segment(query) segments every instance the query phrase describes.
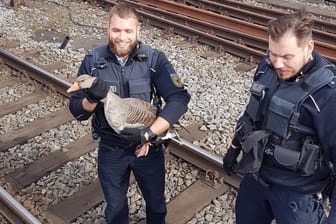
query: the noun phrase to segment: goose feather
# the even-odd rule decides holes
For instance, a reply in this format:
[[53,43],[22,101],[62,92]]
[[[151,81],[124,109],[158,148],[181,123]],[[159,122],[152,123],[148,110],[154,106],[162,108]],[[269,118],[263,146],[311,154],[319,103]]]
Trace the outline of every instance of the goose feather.
[[[104,103],[104,109],[105,117],[107,121],[110,126],[115,132],[119,133],[125,128],[146,128],[150,127],[152,123],[156,120],[157,116],[157,108],[153,105],[143,100],[135,98],[122,98],[115,94],[110,88],[105,98],[100,101]],[[96,78],[89,75],[80,75],[76,80],[76,82],[68,89],[68,93],[76,91],[80,89],[90,88],[94,82]]]

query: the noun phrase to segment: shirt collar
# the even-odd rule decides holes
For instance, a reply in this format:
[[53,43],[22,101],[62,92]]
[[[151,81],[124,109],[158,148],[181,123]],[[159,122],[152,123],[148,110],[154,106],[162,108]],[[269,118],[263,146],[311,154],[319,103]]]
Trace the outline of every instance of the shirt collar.
[[313,50],[312,55],[312,59],[307,62],[296,75],[288,80],[289,81],[297,81],[304,77],[314,66],[316,63],[316,52],[317,51]]
[[120,57],[119,57],[116,55],[115,55],[119,64],[123,67],[125,67],[129,57],[126,58],[124,62]]
[[311,70],[316,63],[316,54],[315,49],[312,53],[312,59],[305,64],[301,69],[299,73],[301,74],[305,74]]

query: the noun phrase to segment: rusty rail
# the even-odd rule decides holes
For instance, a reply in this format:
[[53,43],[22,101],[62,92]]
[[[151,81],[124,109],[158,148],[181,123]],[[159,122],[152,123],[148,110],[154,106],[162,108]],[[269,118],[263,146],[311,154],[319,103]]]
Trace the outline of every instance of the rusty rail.
[[[247,22],[245,21],[230,17],[209,11],[203,10],[193,7],[178,3],[173,2],[166,0],[137,0],[137,2],[148,5],[152,6],[159,9],[173,12],[177,12],[182,15],[206,22],[214,24],[243,33],[252,37],[253,36],[261,40],[267,41],[268,37],[267,32],[267,27]],[[334,63],[336,62],[336,46],[334,45],[315,40],[315,46],[316,50],[320,52],[324,56]],[[265,51],[268,49],[264,49]]]
[[20,224],[43,224],[27,210],[8,193],[1,186],[0,188],[0,212],[3,211],[7,211],[2,213],[2,215],[6,217],[11,223]]
[[69,95],[66,91],[66,89],[70,87],[71,85],[72,84],[68,82],[49,72],[25,60],[24,60],[17,56],[1,48],[0,49],[0,58],[8,65],[17,70],[24,70],[28,72],[32,78],[48,86],[52,86],[54,88],[63,95],[69,97]]
[[[199,7],[201,9],[211,11],[249,22],[252,22],[266,27],[268,22],[269,21],[278,17],[285,14],[285,13],[276,10],[264,8],[256,6],[258,10],[258,12],[253,10],[253,6],[249,8],[245,5],[249,5],[247,3],[239,2],[232,2],[232,6],[228,5],[232,1],[225,1],[221,3],[216,2],[207,0],[186,0],[184,4],[189,4],[195,7]],[[335,24],[315,19],[313,26],[314,27],[313,31],[314,39],[321,42],[325,42],[330,44],[334,44],[336,39],[336,26]],[[273,11],[272,15],[276,13],[276,16],[268,16],[269,9]],[[244,9],[240,8],[243,7]]]

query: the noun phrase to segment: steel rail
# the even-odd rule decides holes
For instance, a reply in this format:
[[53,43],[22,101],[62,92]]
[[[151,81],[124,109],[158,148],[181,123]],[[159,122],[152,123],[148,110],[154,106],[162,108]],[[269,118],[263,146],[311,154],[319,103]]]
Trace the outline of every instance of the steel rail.
[[226,183],[237,189],[238,189],[242,177],[237,175],[228,176],[224,173],[223,168],[223,162],[222,158],[196,145],[195,145],[188,141],[179,137],[175,137],[170,139],[170,144],[174,144],[180,147],[177,149],[173,147],[169,148],[169,152],[181,158],[208,172],[212,172],[217,180],[221,179]]
[[137,2],[159,8],[163,10],[174,12],[177,14],[181,14],[185,16],[191,17],[195,19],[201,20],[205,22],[211,23],[241,32],[246,32],[253,33],[257,37],[268,38],[265,32],[266,28],[263,26],[234,18],[213,12],[200,9],[182,4],[166,0],[137,0]]
[[[172,138],[169,142],[180,147],[180,150],[172,150],[173,154],[178,155],[184,154],[183,158],[187,158],[186,160],[207,171],[215,171],[219,177],[223,177],[225,182],[237,188],[240,181],[240,176],[233,176],[229,177],[224,174],[222,170],[222,158],[207,151],[202,148],[191,143],[181,138]],[[66,90],[71,84],[48,72],[2,49],[0,49],[0,56],[5,63],[16,69],[25,70],[33,74],[32,78],[49,86],[53,86],[57,91],[68,97],[70,96],[66,92]],[[181,25],[177,23],[166,19],[159,16],[152,15],[141,9],[140,12],[147,18],[156,19],[157,24],[161,23],[171,27],[173,24],[176,30],[180,29],[180,30],[191,37],[197,36],[196,39],[206,42],[212,46],[223,46],[219,44],[228,41],[210,34],[191,28],[190,25]],[[238,44],[232,48],[236,51],[235,47],[239,48],[243,47]],[[260,56],[260,54],[264,52],[259,52],[255,54]],[[247,53],[239,53],[243,55]],[[39,221],[31,223],[39,223]]]
[[[169,1],[161,0],[139,0],[135,1],[127,0],[123,0],[137,7],[138,11],[142,18],[143,23],[148,23],[159,28],[168,30],[177,34],[188,37],[192,41],[197,41],[211,46],[219,52],[228,52],[232,54],[254,63],[267,53],[268,45],[268,37],[266,27],[229,17],[220,15],[216,13],[202,10],[189,6]],[[332,62],[336,64],[336,46],[323,42],[315,41],[315,49]],[[99,0],[103,3],[113,5],[118,2],[114,0]],[[177,10],[179,13],[173,13]],[[179,8],[180,4],[182,9]]]
[[[215,13],[214,12],[206,11],[196,8],[182,4],[173,2],[166,0],[137,0],[137,2],[163,9],[168,11],[177,12],[180,14],[211,23],[221,26],[223,26],[229,29],[234,29],[235,31],[248,33],[250,36],[254,36],[261,39],[269,39],[266,31],[266,27],[226,16]],[[336,46],[331,44],[325,43],[319,41],[315,41],[315,49],[332,62],[336,64]],[[132,3],[135,1],[124,0],[128,2]]]
[[[214,33],[206,32],[195,28],[191,25],[184,25],[183,23],[170,20],[165,17],[154,15],[152,11],[149,13],[143,9],[153,9],[156,7],[151,7],[146,4],[135,2],[131,0],[124,0],[124,1],[137,6],[139,14],[146,19],[143,19],[144,23],[149,23],[154,26],[167,29],[168,31],[176,33],[188,37],[192,41],[197,41],[208,45],[214,48],[218,53],[228,52],[239,57],[243,58],[249,62],[254,63],[259,60],[265,55],[266,51],[261,51],[245,45],[237,41],[231,41],[222,37],[218,36]],[[116,2],[112,0],[99,0],[102,2],[112,4],[116,4]],[[156,9],[157,13],[161,10]],[[211,24],[215,27],[217,25]],[[229,32],[232,34],[235,32]]]
[[[11,211],[15,211],[15,212],[14,216],[8,216],[4,213],[1,214],[6,217],[10,222],[17,224],[23,223],[28,224],[43,224],[35,217],[25,208],[18,202],[8,193],[1,187],[0,188],[0,200],[7,209],[7,210]],[[0,212],[2,211],[1,209]]]
[[[281,8],[286,10],[287,11],[295,11],[299,9],[303,8],[303,7],[302,3],[291,1],[275,0],[257,0],[257,2],[262,3],[264,3],[268,5],[271,5],[277,8]],[[326,19],[332,19],[330,20],[336,19],[336,15],[331,10],[329,11],[313,6],[305,6],[305,7],[308,12],[317,16],[323,16],[325,20]],[[231,1],[235,1],[233,0],[215,0],[214,1],[218,2]],[[323,23],[323,19],[318,21],[322,21]]]
[[[257,5],[253,5],[239,1],[225,0],[219,0],[215,1],[211,0],[181,0],[177,2],[181,2],[187,4],[194,5],[203,8],[207,8],[212,10],[216,12],[221,12],[225,14],[239,18],[244,17],[252,21],[262,24],[266,24],[269,19],[276,18],[280,16],[287,14],[281,10],[262,7]],[[325,31],[336,34],[336,25],[330,22],[328,22],[318,19],[314,19],[314,23],[313,26],[315,30]],[[320,15],[313,12],[307,8],[308,11],[313,14]],[[327,15],[321,15],[323,16],[330,17]],[[291,8],[292,10],[297,8]],[[332,19],[333,18],[335,19],[336,14]]]
[[[234,4],[237,6],[231,6],[226,4],[226,2],[220,3],[208,0],[185,0],[184,3],[185,4],[191,5],[195,7],[199,7],[200,9],[209,10],[221,14],[240,19],[258,24],[263,26],[267,26],[267,23],[271,20],[276,18],[282,15],[285,15],[285,13],[279,11],[278,16],[269,16],[264,14],[264,12],[267,12],[267,9],[260,7],[255,11],[245,6],[244,5],[244,9],[240,8],[244,3],[246,6],[246,3],[238,2]],[[336,37],[336,25],[315,19],[313,26],[313,31],[314,39],[322,42],[326,42],[332,44],[334,44]]]
[[[65,90],[71,86],[70,83],[45,70],[44,70],[33,64],[1,48],[0,49],[0,57],[3,62],[9,66],[16,70],[23,71],[27,71],[28,75],[34,79],[54,89],[69,98],[69,94]],[[22,223],[33,224],[39,224],[41,223],[9,194],[2,188],[0,186],[0,198],[3,203],[3,207],[0,211],[6,210],[7,212],[3,214],[7,219],[13,223],[18,224]],[[13,215],[6,216],[9,212]]]
[[240,57],[252,61],[260,60],[265,53],[265,52],[257,50],[253,48],[231,41],[225,39],[217,36],[213,34],[204,32],[196,29],[192,28],[192,26],[181,25],[181,23],[177,23],[165,19],[160,17],[154,16],[150,14],[145,15],[149,18],[155,18],[155,20],[151,20],[150,23],[155,26],[162,27],[164,23],[166,27],[174,27],[172,32],[180,34],[180,35],[189,37],[191,41],[197,41],[208,45],[213,47],[218,53],[227,52]]
[[19,70],[23,70],[27,71],[30,76],[31,77],[36,80],[42,83],[55,89],[60,93],[65,96],[67,97],[71,96],[65,91],[72,85],[68,82],[49,72],[25,60],[24,60],[17,56],[2,48],[0,48],[0,58],[8,65],[14,69]]
[[[183,139],[183,138],[178,137],[176,138],[170,138],[169,143],[174,144],[179,146],[178,150],[173,150],[175,155],[182,155],[181,158],[185,158],[188,162],[195,164],[209,173],[216,173],[217,179],[221,178],[225,182],[236,188],[238,187],[240,181],[240,177],[234,176],[229,177],[224,174],[222,170],[222,165],[221,158]],[[64,94],[66,90],[70,85],[68,82],[46,71],[3,49],[0,49],[0,57],[4,63],[15,69],[27,71],[32,78],[49,86],[55,85],[57,86],[56,90],[69,98],[68,94]],[[7,210],[13,211],[15,219],[15,214],[20,217],[22,217],[27,219],[26,223],[33,224],[40,224],[40,222],[35,218],[18,203],[19,202],[15,203],[8,193],[3,190],[5,192],[1,192],[7,199],[5,200],[11,202],[11,206]],[[19,224],[18,222],[14,222],[15,224]],[[180,154],[184,153],[185,155]]]
[[[144,5],[140,3],[134,3],[141,7],[139,11],[142,16],[148,19],[155,20],[159,17],[165,20],[174,22],[176,24],[182,24],[186,28],[191,27],[203,32],[206,33],[241,44],[246,46],[251,47],[257,50],[266,51],[267,47],[267,39],[261,39],[250,35],[244,32],[241,32],[211,23],[205,22],[201,20],[190,17],[184,15],[172,13],[173,12],[162,10],[149,6]],[[179,22],[183,20],[183,23]],[[147,21],[150,23],[152,21]]]

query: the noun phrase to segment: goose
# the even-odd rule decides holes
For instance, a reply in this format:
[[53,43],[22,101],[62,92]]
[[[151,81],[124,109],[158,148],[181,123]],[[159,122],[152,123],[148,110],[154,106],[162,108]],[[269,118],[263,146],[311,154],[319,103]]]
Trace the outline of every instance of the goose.
[[[110,88],[105,98],[100,101],[104,103],[104,111],[106,119],[111,128],[118,134],[126,128],[146,128],[150,127],[152,123],[156,120],[157,116],[157,108],[153,105],[143,100],[135,98],[122,98],[113,92],[111,88]],[[80,89],[90,88],[94,82],[96,78],[90,75],[85,74],[77,77],[76,81],[74,83],[66,92],[70,93],[74,92]]]

